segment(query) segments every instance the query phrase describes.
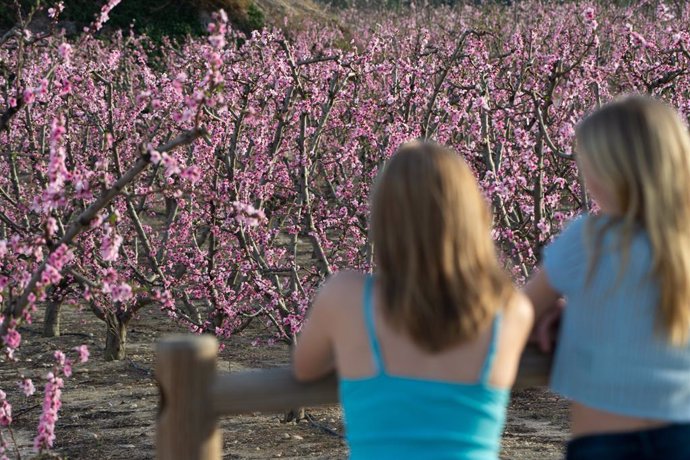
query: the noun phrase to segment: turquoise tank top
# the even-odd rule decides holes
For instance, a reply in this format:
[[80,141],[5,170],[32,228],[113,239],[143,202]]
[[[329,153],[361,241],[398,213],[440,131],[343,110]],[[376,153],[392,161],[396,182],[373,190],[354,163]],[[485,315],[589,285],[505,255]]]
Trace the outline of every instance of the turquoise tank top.
[[[652,273],[653,253],[647,233],[642,227],[633,235],[627,260],[623,258],[620,246],[620,231],[616,224],[605,230],[603,226],[613,224],[610,217],[585,215],[573,221],[544,251],[543,266],[552,287],[566,296],[566,302],[551,377],[551,387],[556,392],[586,406],[617,414],[675,422],[690,422],[690,345],[673,347],[654,329],[660,294],[658,284]],[[588,274],[594,239],[601,229],[605,231],[596,269],[588,280]]]
[[365,459],[450,459],[477,460],[498,459],[500,439],[504,426],[510,389],[497,388],[490,385],[488,380],[495,355],[500,316],[495,317],[492,327],[492,339],[477,383],[459,383],[390,375],[386,371],[375,329],[372,291],[373,279],[369,276],[365,282],[363,303],[365,322],[376,372],[374,376],[354,379],[341,378],[339,384],[340,398],[344,413],[346,436],[350,449],[350,458],[354,460]]

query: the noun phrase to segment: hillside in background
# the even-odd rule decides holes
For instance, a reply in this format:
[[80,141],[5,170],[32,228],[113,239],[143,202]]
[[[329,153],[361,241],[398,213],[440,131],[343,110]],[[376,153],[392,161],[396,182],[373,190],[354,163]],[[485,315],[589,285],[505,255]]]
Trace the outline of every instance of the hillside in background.
[[[162,37],[181,38],[187,35],[202,35],[210,12],[223,8],[229,15],[233,24],[245,34],[270,24],[283,28],[297,28],[307,20],[338,22],[337,9],[346,8],[401,10],[413,4],[433,6],[468,4],[479,5],[498,4],[509,5],[520,2],[520,0],[315,0],[123,0],[112,12],[108,27],[126,29],[132,26],[136,32],[147,34],[156,41]],[[62,25],[70,33],[76,33],[91,22],[100,8],[108,0],[62,0],[65,5]],[[0,30],[6,30],[16,23],[17,15],[15,1],[20,3],[24,16],[39,2],[46,6],[53,6],[59,0],[1,0],[0,5]],[[602,3],[623,5],[634,4],[639,0],[612,0]],[[549,0],[541,0],[546,4]]]
[[[125,29],[132,27],[137,33],[144,33],[157,40],[164,36],[179,38],[189,35],[199,35],[205,32],[204,25],[210,13],[221,8],[225,9],[234,25],[245,33],[270,25],[284,26],[286,22],[290,26],[296,26],[307,20],[314,19],[334,22],[335,17],[327,12],[327,2],[320,3],[312,0],[162,0],[122,0],[111,12],[107,27]],[[65,5],[61,25],[70,34],[78,33],[83,27],[91,22],[105,1],[81,0],[63,0]],[[17,22],[17,10],[13,0],[0,1],[0,29],[8,29]],[[30,14],[37,2],[36,0],[18,0],[24,17]],[[35,17],[36,22],[45,22],[45,12],[40,12]],[[58,0],[43,0],[40,4],[48,7],[54,5]]]

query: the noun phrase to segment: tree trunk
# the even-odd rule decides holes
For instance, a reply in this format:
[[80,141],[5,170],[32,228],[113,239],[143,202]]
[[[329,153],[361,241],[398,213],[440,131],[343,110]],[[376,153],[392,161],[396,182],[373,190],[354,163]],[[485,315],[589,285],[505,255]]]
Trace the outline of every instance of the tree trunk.
[[108,312],[105,317],[106,331],[106,344],[104,354],[104,358],[106,361],[121,360],[126,357],[126,342],[127,324],[115,313]]
[[295,409],[292,409],[284,413],[283,419],[280,421],[283,423],[298,423],[306,418],[305,409],[303,408],[299,408]]
[[62,302],[59,300],[51,300],[47,305],[44,318],[43,337],[59,337],[61,334],[60,321],[60,317]]
[[[281,422],[284,423],[298,423],[306,418],[305,408],[293,408],[284,413]],[[293,333],[292,342],[289,346],[291,353],[297,342],[297,337]]]

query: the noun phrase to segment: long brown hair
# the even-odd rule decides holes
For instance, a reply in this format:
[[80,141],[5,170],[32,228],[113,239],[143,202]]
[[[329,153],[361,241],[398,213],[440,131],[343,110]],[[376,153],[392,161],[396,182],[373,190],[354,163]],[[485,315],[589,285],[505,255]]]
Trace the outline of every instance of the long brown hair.
[[429,351],[436,352],[473,338],[487,325],[513,292],[512,284],[500,266],[491,236],[491,212],[479,189],[471,170],[457,154],[448,148],[429,142],[412,142],[402,146],[389,161],[378,179],[372,199],[371,231],[378,276],[382,290],[384,315],[394,327],[405,332],[421,347]]
[[[648,234],[652,249],[652,274],[659,284],[660,290],[657,319],[657,327],[673,345],[685,345],[690,337],[690,186],[690,134],[675,110],[658,100],[641,96],[630,96],[603,106],[581,122],[576,131],[579,154],[587,159],[597,177],[608,184],[620,209],[621,216],[613,222],[621,225],[622,265],[627,263],[632,235],[636,228],[643,227]],[[596,268],[603,236],[600,232],[595,241],[595,250],[590,267],[590,276]]]

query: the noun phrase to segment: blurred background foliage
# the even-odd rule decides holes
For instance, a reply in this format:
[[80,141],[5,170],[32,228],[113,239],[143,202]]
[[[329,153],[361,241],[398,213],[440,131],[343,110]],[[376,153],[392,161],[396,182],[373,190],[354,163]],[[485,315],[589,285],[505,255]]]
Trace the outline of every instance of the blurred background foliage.
[[[453,6],[462,4],[485,5],[511,5],[521,0],[123,0],[111,13],[106,27],[126,29],[132,27],[135,32],[146,34],[155,42],[159,42],[164,35],[174,40],[205,33],[204,26],[211,12],[221,8],[225,9],[235,27],[246,33],[273,24],[285,29],[297,27],[306,20],[316,18],[323,21],[337,21],[337,14],[329,10],[348,7],[400,10],[415,4],[418,8],[424,6]],[[106,0],[64,0],[65,10],[61,17],[69,33],[76,33],[91,22]],[[17,3],[25,15],[40,1],[45,5],[51,6],[59,0],[0,0],[0,30],[8,29],[17,22]],[[640,3],[639,0],[600,0],[605,3],[629,4]],[[578,0],[542,0],[544,4]],[[682,2],[686,0],[670,0],[666,3]]]
[[[147,34],[155,41],[159,41],[164,35],[175,39],[190,35],[200,35],[204,33],[204,20],[208,13],[224,7],[235,26],[247,33],[263,27],[265,23],[265,13],[254,0],[123,0],[111,12],[107,27],[112,28],[128,29],[131,25],[135,32]],[[72,32],[80,31],[85,26],[91,23],[105,1],[91,0],[63,0],[66,8],[60,18],[71,25]],[[8,28],[15,24],[17,19],[17,8],[14,0],[1,0],[0,5],[0,28]],[[37,0],[17,0],[25,15],[36,5]],[[53,5],[57,1],[43,0],[42,5]]]

